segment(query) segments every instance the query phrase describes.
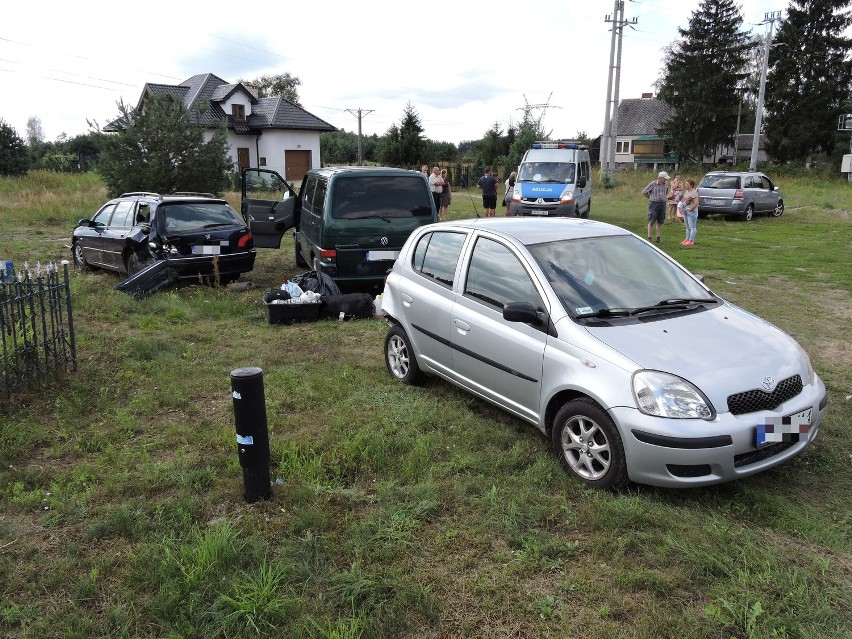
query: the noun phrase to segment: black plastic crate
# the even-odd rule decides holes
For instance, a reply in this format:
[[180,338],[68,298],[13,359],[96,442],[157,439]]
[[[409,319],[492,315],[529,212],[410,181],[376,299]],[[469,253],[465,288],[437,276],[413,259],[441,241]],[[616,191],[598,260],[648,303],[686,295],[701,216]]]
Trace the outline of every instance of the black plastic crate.
[[263,297],[262,301],[265,309],[267,320],[269,324],[317,321],[319,317],[320,303],[274,303],[275,300],[288,300],[290,297],[286,291],[275,290],[267,292]]

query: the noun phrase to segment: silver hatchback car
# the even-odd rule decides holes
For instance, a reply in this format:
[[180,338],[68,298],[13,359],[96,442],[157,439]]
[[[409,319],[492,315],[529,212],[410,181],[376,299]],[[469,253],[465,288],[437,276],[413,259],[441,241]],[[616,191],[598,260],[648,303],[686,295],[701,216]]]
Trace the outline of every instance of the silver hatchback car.
[[715,171],[706,174],[698,185],[699,203],[698,209],[699,217],[705,217],[710,214],[738,215],[743,221],[750,221],[755,214],[779,217],[784,213],[784,200],[780,191],[765,174],[758,172],[743,172]]
[[721,299],[675,261],[635,234],[605,223],[575,219],[534,219],[509,217],[437,223],[417,230],[409,237],[386,280],[381,307],[390,324],[383,350],[389,374],[403,382],[415,385],[426,374],[438,376],[536,426],[550,441],[564,469],[589,485],[604,488],[620,487],[629,481],[668,487],[702,486],[740,478],[772,467],[802,452],[815,439],[827,405],[826,387],[812,369],[808,356],[791,337],[769,323]]

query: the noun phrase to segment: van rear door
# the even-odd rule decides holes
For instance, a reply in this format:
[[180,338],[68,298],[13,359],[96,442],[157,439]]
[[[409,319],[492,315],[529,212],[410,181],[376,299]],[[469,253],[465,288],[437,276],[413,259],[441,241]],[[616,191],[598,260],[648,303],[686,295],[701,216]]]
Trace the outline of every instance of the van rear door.
[[250,169],[242,170],[241,199],[241,211],[253,235],[254,246],[260,248],[280,248],[281,238],[286,231],[296,225],[298,198],[292,188],[277,172],[265,169]]

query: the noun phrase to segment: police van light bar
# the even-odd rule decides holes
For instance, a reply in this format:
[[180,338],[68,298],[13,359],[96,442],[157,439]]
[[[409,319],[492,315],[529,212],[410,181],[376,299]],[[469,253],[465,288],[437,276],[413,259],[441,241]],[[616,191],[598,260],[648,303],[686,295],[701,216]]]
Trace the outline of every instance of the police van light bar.
[[531,149],[571,149],[575,150],[588,148],[583,145],[577,143],[555,142],[535,142],[531,144]]

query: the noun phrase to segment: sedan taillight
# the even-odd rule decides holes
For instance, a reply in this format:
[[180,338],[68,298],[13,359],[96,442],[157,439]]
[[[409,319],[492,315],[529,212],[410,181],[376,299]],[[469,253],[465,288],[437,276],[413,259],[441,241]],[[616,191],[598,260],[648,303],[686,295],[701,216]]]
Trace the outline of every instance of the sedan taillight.
[[243,248],[247,247],[251,242],[253,237],[251,232],[246,233],[246,234],[239,238],[237,243],[238,247]]

